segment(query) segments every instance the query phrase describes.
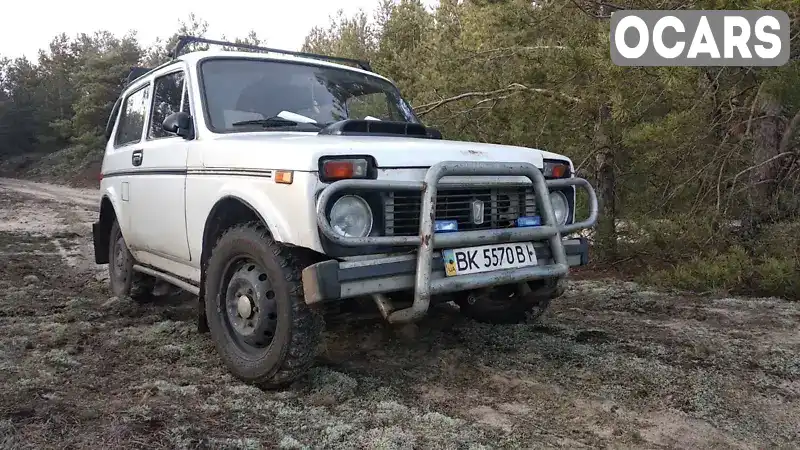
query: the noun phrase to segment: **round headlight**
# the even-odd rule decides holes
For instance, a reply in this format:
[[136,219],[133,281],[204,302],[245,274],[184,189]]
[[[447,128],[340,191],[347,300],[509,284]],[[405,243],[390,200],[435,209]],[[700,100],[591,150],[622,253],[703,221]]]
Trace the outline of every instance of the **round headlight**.
[[362,197],[354,195],[345,195],[338,199],[334,204],[330,212],[330,223],[333,229],[339,234],[346,237],[366,237],[371,231],[373,223],[373,217],[372,212],[368,204]]
[[552,205],[556,220],[557,224],[562,225],[566,224],[569,213],[569,206],[568,201],[566,197],[562,192],[558,191],[554,191],[549,193],[550,200]]

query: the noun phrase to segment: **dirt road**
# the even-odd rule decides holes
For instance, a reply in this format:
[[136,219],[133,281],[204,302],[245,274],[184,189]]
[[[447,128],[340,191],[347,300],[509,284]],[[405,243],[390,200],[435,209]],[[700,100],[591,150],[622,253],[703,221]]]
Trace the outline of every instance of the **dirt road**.
[[411,338],[392,331],[380,321],[328,327],[327,348],[308,378],[281,392],[264,392],[233,380],[218,360],[208,336],[196,333],[191,303],[177,297],[146,305],[108,296],[102,268],[92,264],[88,225],[96,216],[96,192],[11,180],[0,181],[0,448],[465,448],[735,448],[796,447],[800,441],[800,306],[777,299],[713,298],[651,292],[631,283],[578,281],[538,324],[490,327],[463,320],[454,310],[436,310]]

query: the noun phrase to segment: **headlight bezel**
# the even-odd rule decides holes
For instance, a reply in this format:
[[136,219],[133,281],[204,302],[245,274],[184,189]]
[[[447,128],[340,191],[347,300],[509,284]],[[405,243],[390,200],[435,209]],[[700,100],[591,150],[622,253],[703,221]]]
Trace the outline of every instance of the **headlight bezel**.
[[[375,227],[375,213],[369,201],[360,195],[353,193],[345,193],[330,203],[330,206],[327,212],[327,216],[328,220],[335,232],[336,232],[343,236],[352,237],[363,237],[370,236]],[[333,214],[335,209],[339,203],[346,200],[354,200],[362,206],[368,215],[368,227],[365,234],[349,236],[341,234],[334,223]]]
[[[552,179],[571,178],[575,176],[574,170],[570,161],[565,159],[559,159],[543,158],[543,164],[542,173],[546,179]],[[565,219],[557,224],[561,226],[573,223],[574,219],[576,203],[576,190],[574,186],[553,189],[548,192],[548,200],[552,201],[549,197],[551,194],[557,192],[562,194],[566,200],[567,210]]]
[[[330,215],[331,209],[334,203],[339,197],[350,194],[357,195],[366,200],[373,214],[373,226],[369,236],[382,236],[385,232],[383,192],[369,191],[354,189],[349,189],[335,194],[330,200],[325,207],[325,218],[330,222]],[[366,254],[389,253],[401,251],[406,247],[386,246],[350,247],[335,243],[320,232],[319,235],[320,242],[324,254],[338,258],[356,256]],[[321,189],[315,193],[315,205],[318,200]]]
[[[564,192],[560,190],[551,190],[548,196],[551,203],[556,220],[556,224],[560,226],[566,225],[569,222],[571,209],[569,200]],[[559,220],[555,202],[553,197],[559,198],[559,202],[563,202],[564,209],[563,212],[563,216],[561,220]]]

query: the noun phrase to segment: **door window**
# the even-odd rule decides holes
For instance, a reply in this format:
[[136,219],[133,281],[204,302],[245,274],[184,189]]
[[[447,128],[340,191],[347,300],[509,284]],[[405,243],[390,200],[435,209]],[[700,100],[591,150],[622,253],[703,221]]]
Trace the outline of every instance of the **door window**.
[[184,89],[184,73],[181,71],[168,74],[155,79],[152,110],[151,113],[148,139],[156,139],[166,137],[173,137],[174,135],[163,130],[162,125],[164,121],[170,114],[181,111],[182,96]]
[[149,97],[149,84],[128,95],[120,112],[119,124],[115,138],[115,147],[140,142],[145,122],[145,118],[147,106],[147,101]]

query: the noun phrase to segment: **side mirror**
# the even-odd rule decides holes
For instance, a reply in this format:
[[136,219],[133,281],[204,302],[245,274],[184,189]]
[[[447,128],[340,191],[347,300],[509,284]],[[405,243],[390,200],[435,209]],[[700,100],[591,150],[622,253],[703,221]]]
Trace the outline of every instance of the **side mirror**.
[[442,133],[438,129],[430,127],[426,127],[426,130],[429,137],[433,139],[443,139]]
[[182,137],[185,139],[190,139],[193,134],[193,125],[191,116],[185,112],[175,112],[166,117],[162,124],[163,130]]

